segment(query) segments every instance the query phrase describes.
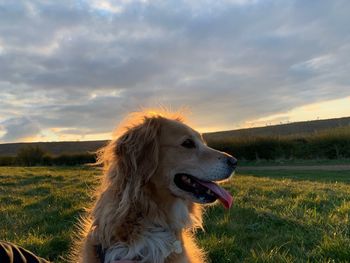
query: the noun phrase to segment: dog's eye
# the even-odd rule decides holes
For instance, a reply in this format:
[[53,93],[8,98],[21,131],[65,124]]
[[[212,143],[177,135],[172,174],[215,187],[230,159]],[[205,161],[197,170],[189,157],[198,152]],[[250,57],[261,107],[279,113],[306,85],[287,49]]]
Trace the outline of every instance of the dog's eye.
[[190,148],[188,149],[194,148],[196,147],[195,142],[191,139],[187,139],[180,145],[186,148]]

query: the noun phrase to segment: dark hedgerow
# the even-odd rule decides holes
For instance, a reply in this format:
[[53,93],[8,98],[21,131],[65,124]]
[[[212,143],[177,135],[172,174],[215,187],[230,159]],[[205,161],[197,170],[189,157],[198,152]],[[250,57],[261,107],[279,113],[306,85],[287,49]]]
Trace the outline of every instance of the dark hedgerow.
[[96,153],[82,153],[70,154],[52,155],[44,151],[38,147],[29,147],[25,147],[19,150],[17,156],[0,156],[0,166],[70,166],[87,164],[96,162]]
[[17,161],[15,156],[1,156],[0,159],[0,166],[12,166],[16,164],[16,160]]
[[[208,139],[208,145],[219,150],[227,152],[242,160],[258,160],[299,159],[303,160],[314,159],[345,159],[350,158],[350,126],[345,127],[340,127],[304,135],[276,136],[266,136],[262,137],[252,136],[229,138],[212,140]],[[95,153],[82,153],[70,154],[52,155],[44,151],[38,147],[23,147],[15,157],[9,156],[0,156],[0,166],[12,166],[17,165],[32,166],[45,165],[43,166],[63,165],[67,166],[76,165],[80,165],[88,163],[95,163],[96,159]]]
[[335,128],[316,133],[304,135],[280,136],[273,136],[257,137],[251,136],[218,140],[208,140],[208,145],[219,150],[227,152],[234,155],[239,159],[252,160],[267,159],[265,160],[288,159],[331,159],[350,158],[350,126]]

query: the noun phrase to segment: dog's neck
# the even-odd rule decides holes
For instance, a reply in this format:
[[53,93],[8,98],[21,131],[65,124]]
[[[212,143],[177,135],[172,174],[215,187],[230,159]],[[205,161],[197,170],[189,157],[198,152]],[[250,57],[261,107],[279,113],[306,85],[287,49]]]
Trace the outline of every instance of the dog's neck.
[[[139,235],[134,237],[134,240],[130,240],[127,242],[117,242],[106,251],[106,262],[111,262],[114,260],[124,258],[130,258],[134,260],[138,259],[138,255],[143,255],[142,262],[164,262],[165,259],[169,257],[177,257],[184,253],[183,238],[183,231],[189,228],[193,228],[201,224],[200,220],[198,219],[191,213],[192,205],[181,199],[175,198],[170,203],[164,202],[158,203],[151,199],[149,201],[147,214],[143,214],[142,219],[135,224],[135,228],[131,231],[135,232],[136,228]],[[141,226],[138,230],[137,226]]]
[[189,227],[191,227],[192,223],[191,221],[191,217],[188,204],[183,200],[182,199],[178,199],[174,201],[174,202],[169,210],[170,210],[168,214],[169,216],[169,220],[170,228],[176,233],[180,233],[185,229]]
[[149,199],[153,204],[154,211],[150,211],[150,215],[155,221],[160,220],[162,225],[166,225],[176,236],[180,237],[183,230],[188,229],[202,228],[202,210],[200,206],[189,201],[175,196],[171,194],[169,194],[169,190],[167,188],[164,193],[150,186],[148,194]]

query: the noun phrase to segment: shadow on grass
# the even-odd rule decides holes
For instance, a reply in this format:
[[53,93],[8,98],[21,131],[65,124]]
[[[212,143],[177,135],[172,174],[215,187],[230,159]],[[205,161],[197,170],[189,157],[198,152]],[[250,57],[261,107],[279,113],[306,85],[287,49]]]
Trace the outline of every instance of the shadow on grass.
[[49,174],[44,174],[46,175],[31,175],[33,176],[27,175],[27,178],[20,180],[16,183],[18,186],[24,186],[32,184],[44,183],[46,182],[51,184],[54,182],[62,182],[64,181],[64,177],[62,176],[53,176]]
[[338,182],[350,184],[350,171],[299,171],[277,170],[271,170],[267,171],[259,170],[249,170],[245,171],[240,171],[238,175],[249,175],[257,177],[267,177],[273,179],[278,179],[282,180],[287,179],[302,181],[306,181],[329,182],[333,183]]

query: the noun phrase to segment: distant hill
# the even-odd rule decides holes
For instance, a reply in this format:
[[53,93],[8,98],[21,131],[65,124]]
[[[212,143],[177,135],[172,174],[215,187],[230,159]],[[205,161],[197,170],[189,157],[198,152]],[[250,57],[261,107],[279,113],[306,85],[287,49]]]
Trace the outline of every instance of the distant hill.
[[[305,134],[312,133],[336,127],[350,126],[350,117],[345,117],[343,118],[338,118],[322,120],[308,121],[262,127],[242,129],[209,133],[205,133],[204,136],[206,140],[210,140],[225,139],[233,137],[262,136],[269,136],[273,135],[276,136],[280,135]],[[54,155],[65,153],[73,154],[74,153],[93,152],[102,147],[109,141],[107,140],[100,140],[98,141],[78,141],[56,142],[44,142],[22,143],[14,143],[0,144],[0,156],[14,156],[20,148],[29,145],[38,146],[44,150]]]
[[226,131],[216,132],[204,134],[205,140],[210,140],[225,139],[233,137],[261,136],[281,136],[302,134],[306,134],[315,133],[320,131],[329,129],[337,127],[341,127],[350,126],[350,117],[344,117],[342,118],[336,118],[330,119],[309,121],[297,122],[285,124],[262,127],[251,128],[241,129]]
[[45,151],[50,153],[54,155],[57,155],[65,153],[70,154],[88,152],[92,152],[104,146],[109,141],[105,140],[100,140],[98,141],[74,141],[52,142],[44,142],[22,143],[14,143],[0,144],[0,156],[12,156],[16,155],[19,149],[28,145],[34,146],[38,146]]

